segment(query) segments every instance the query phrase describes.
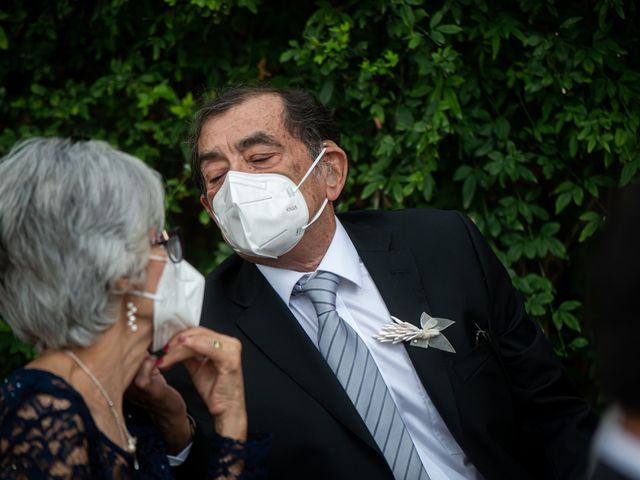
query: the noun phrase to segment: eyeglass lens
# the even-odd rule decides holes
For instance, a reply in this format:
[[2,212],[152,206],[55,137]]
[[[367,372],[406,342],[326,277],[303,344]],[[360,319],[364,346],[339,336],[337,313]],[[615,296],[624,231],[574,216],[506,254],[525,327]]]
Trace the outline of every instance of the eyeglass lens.
[[168,239],[166,245],[166,249],[168,254],[170,258],[173,262],[178,262],[182,260],[183,256],[182,248],[182,244],[179,235],[175,234]]

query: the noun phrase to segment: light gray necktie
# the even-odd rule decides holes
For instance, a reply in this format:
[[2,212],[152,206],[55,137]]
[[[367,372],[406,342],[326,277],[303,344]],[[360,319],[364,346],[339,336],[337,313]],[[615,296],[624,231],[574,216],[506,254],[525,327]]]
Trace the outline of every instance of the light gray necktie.
[[318,348],[355,406],[391,468],[396,480],[425,480],[429,479],[402,419],[383,379],[365,343],[349,325],[339,317],[336,308],[336,293],[340,278],[331,272],[319,271],[315,276],[301,279],[294,288],[294,294],[304,293],[310,298],[318,317]]

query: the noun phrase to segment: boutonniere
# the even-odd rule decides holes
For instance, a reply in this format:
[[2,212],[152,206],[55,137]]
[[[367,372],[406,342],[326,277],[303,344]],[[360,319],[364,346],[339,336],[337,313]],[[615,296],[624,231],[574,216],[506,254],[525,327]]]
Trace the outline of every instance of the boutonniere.
[[426,348],[430,347],[442,350],[448,352],[455,353],[455,350],[444,334],[441,332],[456,322],[455,321],[443,318],[438,318],[432,317],[424,311],[420,318],[421,329],[412,324],[391,316],[392,322],[384,326],[375,339],[381,342],[390,342],[394,343],[405,342],[410,342],[411,346]]

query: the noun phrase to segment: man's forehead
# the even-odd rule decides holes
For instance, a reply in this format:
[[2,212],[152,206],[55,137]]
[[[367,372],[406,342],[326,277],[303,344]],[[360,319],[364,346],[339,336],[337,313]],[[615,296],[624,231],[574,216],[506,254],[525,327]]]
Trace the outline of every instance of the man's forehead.
[[246,100],[242,103],[231,108],[227,111],[204,122],[198,143],[198,150],[202,151],[213,147],[231,144],[235,145],[244,140],[260,136],[273,139],[282,139],[289,134],[283,126],[282,116],[284,108],[280,97],[273,95],[260,95]]
[[211,135],[215,135],[219,133],[228,135],[233,134],[243,137],[258,131],[272,132],[276,133],[283,128],[283,120],[284,106],[279,96],[271,95],[261,95],[250,98],[221,114],[207,120],[203,126],[203,134],[208,133]]

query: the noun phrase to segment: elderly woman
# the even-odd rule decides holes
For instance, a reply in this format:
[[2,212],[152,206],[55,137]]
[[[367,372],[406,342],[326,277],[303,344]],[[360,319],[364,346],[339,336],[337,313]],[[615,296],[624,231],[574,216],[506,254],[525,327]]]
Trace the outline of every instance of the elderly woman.
[[[0,163],[0,313],[20,339],[35,344],[40,354],[24,368],[16,370],[0,385],[0,478],[110,479],[143,478],[172,478],[171,464],[181,463],[188,455],[194,429],[181,396],[165,382],[158,369],[183,361],[211,414],[218,436],[214,445],[209,445],[209,478],[259,477],[264,448],[260,441],[246,441],[246,421],[239,341],[197,326],[204,287],[204,278],[182,259],[180,238],[163,230],[163,188],[158,174],[140,161],[99,141],[77,142],[55,138],[28,140],[16,146]],[[160,359],[148,353],[149,348],[165,353]]]

